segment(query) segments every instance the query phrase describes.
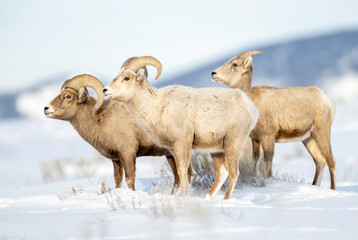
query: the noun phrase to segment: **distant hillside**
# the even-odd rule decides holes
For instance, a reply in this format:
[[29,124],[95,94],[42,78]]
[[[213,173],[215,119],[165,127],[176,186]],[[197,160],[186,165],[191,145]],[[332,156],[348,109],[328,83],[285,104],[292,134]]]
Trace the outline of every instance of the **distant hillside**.
[[323,80],[325,76],[338,76],[343,74],[348,71],[358,72],[358,30],[353,31],[342,32],[303,39],[266,46],[253,46],[249,49],[241,49],[239,48],[226,57],[219,59],[214,59],[211,63],[183,74],[179,75],[159,84],[158,87],[175,84],[197,87],[218,86],[218,84],[212,82],[210,78],[210,73],[230,59],[240,53],[250,50],[261,50],[265,55],[258,55],[254,56],[254,85],[261,84],[274,84],[281,87],[292,86],[318,85],[319,81]]
[[[358,73],[358,30],[335,33],[266,46],[253,46],[249,49],[242,49],[238,48],[232,51],[228,56],[218,59],[214,59],[211,63],[158,83],[154,83],[156,87],[160,87],[177,84],[196,87],[225,86],[211,81],[210,76],[211,72],[239,53],[250,50],[260,50],[264,52],[264,55],[258,55],[254,56],[254,76],[253,85],[263,84],[281,87],[315,85],[322,87],[325,80],[333,76],[342,76],[348,73]],[[25,93],[34,92],[47,85],[56,83],[61,84],[65,76],[57,76],[56,79],[52,78],[24,91],[12,94],[0,95],[0,119],[15,118],[22,116],[16,106],[16,100]],[[352,84],[349,79],[343,92],[345,95],[346,87],[350,88]],[[41,107],[34,106],[36,110]],[[32,100],[30,95],[27,100]],[[352,81],[357,81],[354,77]]]
[[0,95],[0,119],[13,118],[21,117],[15,106],[16,100],[18,96],[18,94],[7,94],[5,95]]
[[22,115],[17,108],[16,103],[17,99],[23,94],[31,92],[34,92],[40,89],[41,87],[54,84],[57,83],[61,84],[65,78],[65,74],[61,74],[61,75],[54,77],[50,77],[41,81],[33,86],[26,89],[21,90],[17,92],[8,93],[4,94],[0,94],[0,120],[3,119],[9,119],[23,117]]

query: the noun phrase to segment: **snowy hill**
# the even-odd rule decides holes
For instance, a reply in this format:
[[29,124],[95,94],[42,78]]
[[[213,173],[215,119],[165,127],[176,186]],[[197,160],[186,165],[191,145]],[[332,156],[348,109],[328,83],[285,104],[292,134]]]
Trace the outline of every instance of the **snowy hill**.
[[[41,81],[33,86],[28,88],[22,88],[20,87],[18,91],[14,92],[4,93],[0,94],[0,120],[15,119],[23,117],[32,117],[27,114],[27,111],[32,111],[38,108],[43,109],[43,105],[56,94],[58,94],[60,87],[64,81],[64,79],[67,79],[65,74],[61,74],[55,77],[50,77]],[[45,93],[45,97],[44,101],[38,102],[33,103],[33,97],[37,98]],[[23,105],[24,104],[19,103],[25,96],[27,104]],[[23,109],[28,107],[31,108],[24,112]],[[33,96],[29,98],[26,98],[28,96]]]
[[240,53],[250,50],[261,50],[265,55],[258,55],[254,56],[254,85],[260,84],[280,86],[282,87],[293,86],[322,85],[326,78],[341,76],[350,73],[358,73],[358,31],[342,32],[281,43],[268,46],[253,46],[249,49],[240,49],[234,50],[227,56],[220,59],[214,59],[211,63],[196,69],[191,70],[181,75],[167,80],[158,86],[177,84],[196,87],[217,86],[217,83],[210,82],[210,73],[230,59]]
[[17,118],[21,116],[19,112],[16,107],[16,99],[18,98],[18,94],[2,94],[4,95],[0,95],[0,119],[13,118]]
[[[60,90],[64,78],[59,77],[31,89],[0,96],[0,207],[0,239],[189,239],[340,239],[355,239],[358,233],[358,225],[356,218],[358,211],[358,124],[357,46],[358,31],[334,34],[258,48],[254,48],[264,51],[265,55],[255,56],[255,83],[270,83],[281,86],[318,84],[334,97],[343,100],[337,104],[335,119],[332,128],[332,149],[336,159],[337,179],[337,191],[330,190],[328,168],[324,170],[321,187],[311,186],[314,170],[314,162],[301,143],[275,144],[274,178],[254,184],[240,184],[229,201],[223,201],[223,191],[213,200],[204,200],[202,189],[192,188],[190,197],[179,197],[168,194],[172,179],[163,173],[164,157],[143,157],[136,160],[136,191],[129,190],[124,182],[124,188],[114,190],[113,169],[111,161],[100,156],[88,143],[83,140],[68,122],[44,118],[43,108]],[[180,84],[199,87],[217,84],[210,81],[209,73],[236,54],[246,50],[240,50],[228,56],[172,79],[165,80],[158,85]]]
[[[151,180],[146,178],[138,178],[139,187],[136,192],[126,189],[120,189],[102,194],[98,190],[96,184],[91,183],[94,179],[75,181],[59,182],[28,188],[26,192],[22,191],[22,196],[4,198],[0,199],[1,223],[0,229],[3,239],[151,239],[159,240],[172,239],[201,239],[205,240],[218,239],[354,239],[357,233],[357,225],[356,221],[358,196],[357,187],[343,187],[337,191],[289,182],[273,180],[264,188],[257,188],[247,187],[234,193],[235,198],[227,201],[218,200],[210,201],[197,197],[183,198],[155,193],[150,195],[146,189],[151,187]],[[21,226],[20,230],[14,226]]]

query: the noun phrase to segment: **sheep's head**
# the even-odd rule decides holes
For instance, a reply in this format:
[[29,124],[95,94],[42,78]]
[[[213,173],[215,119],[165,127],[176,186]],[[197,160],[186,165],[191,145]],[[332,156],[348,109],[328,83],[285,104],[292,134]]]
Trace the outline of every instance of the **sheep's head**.
[[71,79],[64,82],[61,89],[61,93],[56,97],[44,108],[45,117],[64,120],[69,120],[73,118],[76,114],[78,107],[86,101],[88,97],[88,92],[86,88],[87,86],[95,89],[98,98],[96,104],[93,106],[92,111],[97,112],[104,104],[104,98],[102,93],[103,85],[98,79],[90,75],[85,74],[79,75]]
[[230,87],[234,87],[238,86],[240,81],[245,73],[252,72],[252,59],[253,61],[252,55],[259,54],[263,54],[262,52],[258,51],[247,51],[249,52],[242,53],[239,55],[233,58],[227,62],[222,66],[215,70],[211,73],[211,77],[213,81],[226,84]]
[[111,98],[118,101],[125,102],[129,101],[133,96],[135,92],[137,87],[142,86],[143,82],[147,81],[147,74],[146,65],[151,65],[157,68],[157,74],[156,79],[158,79],[161,74],[162,66],[158,60],[153,57],[149,56],[145,56],[141,57],[134,57],[127,60],[122,66],[119,74],[107,87],[102,90],[106,98]]

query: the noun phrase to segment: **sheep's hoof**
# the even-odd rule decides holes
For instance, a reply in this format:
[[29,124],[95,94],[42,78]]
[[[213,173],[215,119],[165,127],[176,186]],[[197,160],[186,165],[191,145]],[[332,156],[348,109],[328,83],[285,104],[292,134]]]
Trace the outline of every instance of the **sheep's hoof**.
[[212,200],[213,198],[208,194],[206,194],[204,198],[206,200]]
[[177,194],[179,189],[180,189],[178,185],[174,185],[171,192],[171,195],[173,195]]
[[224,200],[228,200],[232,197],[225,194],[223,201]]
[[185,197],[189,196],[187,192],[182,192],[181,190],[180,195],[181,197]]

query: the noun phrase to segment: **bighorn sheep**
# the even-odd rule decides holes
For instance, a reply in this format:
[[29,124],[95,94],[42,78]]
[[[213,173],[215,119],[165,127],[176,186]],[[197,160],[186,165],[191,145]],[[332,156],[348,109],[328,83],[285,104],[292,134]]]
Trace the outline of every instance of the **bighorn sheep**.
[[[123,167],[125,171],[125,177],[128,187],[135,190],[135,165],[136,157],[143,156],[166,156],[175,176],[175,182],[174,187],[179,186],[179,180],[176,169],[175,163],[171,154],[166,149],[156,146],[146,133],[141,130],[134,119],[121,103],[104,101],[102,91],[104,86],[98,79],[90,75],[85,74],[76,76],[64,83],[61,89],[61,93],[51,101],[49,105],[44,108],[46,116],[50,118],[69,121],[79,134],[85,140],[104,156],[112,160],[114,168],[114,176],[116,188],[122,187],[123,171]],[[88,95],[86,87],[91,87],[97,92],[97,101]],[[188,170],[189,182],[193,175],[191,165]]]
[[187,194],[186,173],[188,166],[191,148],[206,149],[213,153],[218,153],[219,156],[225,153],[226,159],[215,155],[213,159],[215,163],[217,175],[213,185],[209,191],[211,198],[215,196],[229,175],[229,183],[224,198],[229,199],[233,192],[238,176],[238,161],[244,144],[249,134],[255,125],[258,118],[258,112],[253,103],[241,90],[237,90],[221,88],[209,88],[197,89],[181,86],[170,86],[159,89],[153,88],[148,81],[142,68],[147,65],[151,65],[157,68],[157,78],[161,75],[162,65],[158,60],[150,56],[131,58],[130,63],[122,67],[119,74],[103,91],[106,97],[123,102],[136,119],[140,126],[147,131],[156,143],[168,149],[174,157],[179,176],[182,196]]
[[331,189],[336,189],[335,176],[335,160],[332,154],[330,139],[331,126],[334,118],[334,109],[330,100],[319,88],[313,86],[305,87],[298,87],[278,88],[266,86],[261,86],[251,87],[253,69],[252,64],[254,54],[263,54],[259,51],[250,51],[241,54],[233,58],[222,66],[212,72],[211,76],[213,81],[226,84],[231,88],[237,88],[243,90],[251,99],[259,110],[260,116],[256,126],[250,135],[253,146],[253,156],[257,163],[260,152],[260,146],[263,148],[264,158],[267,168],[269,178],[272,174],[272,161],[274,153],[275,142],[302,141],[307,150],[313,158],[316,166],[316,170],[313,182],[314,185],[320,185],[323,170],[326,163],[328,164],[331,180]]

